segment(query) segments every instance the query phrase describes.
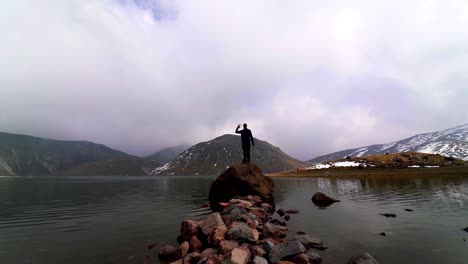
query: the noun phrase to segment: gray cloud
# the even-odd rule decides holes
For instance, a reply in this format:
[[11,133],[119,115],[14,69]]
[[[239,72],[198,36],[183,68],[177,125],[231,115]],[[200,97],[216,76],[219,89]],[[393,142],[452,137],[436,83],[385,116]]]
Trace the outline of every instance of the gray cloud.
[[467,100],[468,36],[465,26],[468,21],[468,4],[462,1],[360,1],[346,4],[318,1],[201,1],[62,1],[19,1],[2,2],[0,10],[0,59],[0,130],[63,139],[84,139],[102,143],[135,154],[147,154],[165,146],[208,140],[223,133],[231,133],[238,123],[248,122],[255,135],[277,145],[294,156],[304,159],[341,149],[394,140],[417,133],[442,129],[468,122]]

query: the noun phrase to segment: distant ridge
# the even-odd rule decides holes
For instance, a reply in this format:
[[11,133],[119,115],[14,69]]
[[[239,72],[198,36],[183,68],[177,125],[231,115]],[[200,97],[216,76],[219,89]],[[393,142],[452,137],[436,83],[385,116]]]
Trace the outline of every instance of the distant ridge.
[[[156,175],[217,175],[223,172],[229,167],[242,162],[242,153],[240,137],[235,135],[226,134],[209,141],[200,143],[188,149],[182,153],[174,160],[152,170],[149,174]],[[251,148],[251,161],[261,168],[266,173],[298,168],[308,165],[303,162],[295,159],[289,156],[278,148],[265,141],[255,139],[255,146]]]
[[153,154],[146,157],[144,158],[151,162],[155,165],[158,166],[161,166],[171,161],[184,151],[188,149],[190,146],[186,144],[181,144],[183,145],[179,145],[165,148]]
[[31,176],[48,176],[60,174],[60,171],[88,162],[119,157],[130,157],[130,155],[110,148],[103,145],[87,141],[71,141],[48,139],[24,135],[13,134],[0,132],[0,174],[6,175]]
[[331,160],[335,160],[345,158],[346,156],[357,157],[373,155],[379,155],[387,153],[414,152],[418,152],[432,154],[438,154],[461,159],[468,160],[468,123],[466,124],[440,131],[415,135],[415,136],[398,141],[384,144],[377,144],[363,147],[344,150],[317,157],[308,161],[311,164],[319,163]]

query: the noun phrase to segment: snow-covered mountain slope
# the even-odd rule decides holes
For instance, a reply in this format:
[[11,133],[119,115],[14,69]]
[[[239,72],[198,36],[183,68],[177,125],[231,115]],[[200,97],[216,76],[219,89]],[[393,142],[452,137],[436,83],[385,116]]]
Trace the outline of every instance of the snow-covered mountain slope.
[[437,154],[468,160],[468,123],[463,125],[458,126],[441,131],[421,134],[405,139],[385,144],[379,144],[367,146],[359,148],[345,150],[317,157],[307,162],[310,163],[319,163],[330,160],[340,159],[347,156],[356,157],[372,155],[377,155],[387,153],[396,153],[412,151],[433,154]]
[[[150,175],[217,175],[223,172],[229,167],[242,162],[242,157],[241,140],[239,136],[231,135],[224,135],[210,141],[200,143],[192,147],[180,154],[177,158],[170,162],[149,172]],[[306,164],[291,157],[286,154],[277,147],[272,145],[267,142],[255,139],[255,146],[251,148],[251,162],[259,166],[263,172],[273,172],[307,166]]]

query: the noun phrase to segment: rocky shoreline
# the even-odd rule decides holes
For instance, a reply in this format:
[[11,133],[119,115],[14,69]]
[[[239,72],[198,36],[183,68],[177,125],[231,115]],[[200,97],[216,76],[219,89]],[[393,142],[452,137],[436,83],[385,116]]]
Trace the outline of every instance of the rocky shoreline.
[[[255,165],[237,165],[219,177],[225,182],[229,178],[236,178],[228,180],[237,182],[238,186],[242,186],[243,192],[248,189],[254,193],[240,197],[236,196],[225,202],[216,201],[217,205],[211,207],[218,209],[202,220],[186,220],[182,221],[178,238],[179,246],[164,245],[159,252],[160,260],[173,264],[245,264],[249,263],[258,264],[288,264],[292,263],[303,264],[322,264],[322,258],[317,251],[326,250],[324,243],[320,238],[298,230],[293,237],[287,237],[287,223],[293,214],[299,214],[298,210],[292,209],[286,210],[281,208],[275,211],[274,203],[271,198],[273,193],[259,193],[255,190],[273,190],[269,185],[267,189],[254,183],[261,182],[270,182]],[[373,264],[378,263],[368,252],[349,260],[348,264]],[[228,189],[234,193],[235,186],[230,185]],[[219,186],[215,181],[212,186]]]

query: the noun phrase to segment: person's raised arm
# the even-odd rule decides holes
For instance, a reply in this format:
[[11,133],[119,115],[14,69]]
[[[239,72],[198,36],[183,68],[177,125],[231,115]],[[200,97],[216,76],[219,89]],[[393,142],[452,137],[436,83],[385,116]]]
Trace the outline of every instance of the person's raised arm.
[[254,143],[254,139],[251,131],[248,132],[250,132],[250,136],[252,144],[252,146],[256,145]]
[[240,125],[238,125],[235,131],[235,133],[239,134],[242,132],[239,131]]

